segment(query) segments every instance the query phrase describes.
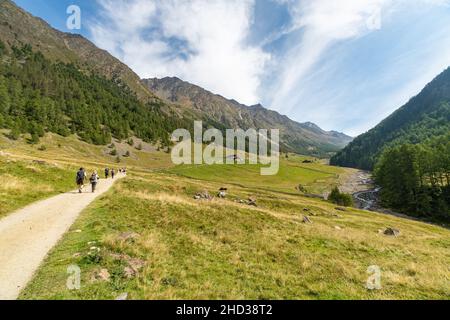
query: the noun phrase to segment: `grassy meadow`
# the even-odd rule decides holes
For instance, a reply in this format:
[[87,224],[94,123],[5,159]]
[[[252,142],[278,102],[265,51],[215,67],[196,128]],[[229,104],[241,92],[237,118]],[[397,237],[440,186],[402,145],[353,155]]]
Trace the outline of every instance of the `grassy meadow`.
[[[171,166],[168,154],[154,150],[148,145],[142,151],[123,143],[116,142],[119,153],[130,151],[130,158],[122,157],[120,165],[109,153],[110,147],[87,145],[74,137],[64,138],[49,134],[36,146],[28,145],[25,140],[11,141],[0,137],[0,175],[6,178],[0,187],[3,215],[30,202],[73,188],[74,171],[81,164],[90,170],[118,166],[128,166],[129,176],[117,182],[111,190],[99,198],[86,209],[56,247],[52,249],[33,279],[21,295],[20,299],[114,299],[126,291],[129,299],[448,299],[450,295],[450,230],[423,223],[355,209],[342,210],[326,201],[305,197],[295,188],[301,183],[309,193],[323,194],[355,171],[332,167],[320,162],[304,163],[308,158],[297,156],[283,157],[278,176],[260,177],[258,166],[239,165],[231,166]],[[381,268],[381,290],[366,289],[367,268],[375,264]],[[67,268],[74,264],[81,268],[81,290],[70,290],[65,286],[68,278]],[[215,196],[221,187],[229,188],[226,199],[195,200],[194,195],[205,190]],[[400,229],[400,237],[387,237],[381,232],[388,227]],[[257,207],[245,203],[248,198],[256,199]],[[45,190],[46,194],[33,195],[34,190]],[[308,216],[313,223],[303,223],[304,216]]]
[[[21,295],[21,299],[113,299],[127,291],[130,299],[446,299],[450,296],[449,281],[450,238],[448,230],[434,226],[354,209],[338,210],[329,203],[291,194],[266,191],[216,182],[191,179],[165,173],[151,173],[131,176],[119,182],[111,192],[102,197],[85,211],[61,242],[51,253],[31,283]],[[378,264],[382,271],[382,289],[373,291],[366,289],[367,267]],[[77,264],[81,269],[81,290],[70,291],[66,288],[67,266]],[[192,196],[198,191],[206,189],[213,195],[222,186],[230,187],[227,199],[194,200]],[[397,238],[385,236],[379,232],[387,227],[399,228],[403,234]],[[102,269],[108,270],[110,281],[95,281],[95,275]],[[258,206],[254,207],[236,201],[250,197],[256,197]],[[138,266],[136,273],[130,277],[126,269],[133,265]],[[303,223],[304,214],[310,217],[312,224]],[[126,239],[127,232],[134,234],[132,238]],[[99,251],[92,252],[92,246],[98,247]]]

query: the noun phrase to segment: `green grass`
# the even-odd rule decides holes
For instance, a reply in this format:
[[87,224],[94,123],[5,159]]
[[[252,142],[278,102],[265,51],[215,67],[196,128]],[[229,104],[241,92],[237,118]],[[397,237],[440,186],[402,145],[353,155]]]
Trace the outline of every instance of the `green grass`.
[[[34,278],[21,295],[20,299],[112,299],[127,291],[130,299],[448,299],[450,295],[450,253],[450,230],[422,223],[354,209],[341,212],[328,202],[302,196],[295,188],[301,183],[311,193],[324,194],[353,171],[329,166],[321,162],[303,163],[304,157],[291,156],[282,160],[279,175],[264,177],[259,175],[259,166],[189,166],[171,167],[168,154],[159,152],[132,150],[133,156],[122,163],[130,169],[130,174],[86,209],[57,246],[53,248]],[[10,141],[0,136],[2,176],[7,176],[0,188],[3,214],[36,200],[72,187],[76,167],[82,165],[91,170],[116,165],[107,147],[87,145],[74,137],[66,138],[48,134],[42,141],[46,149],[41,151],[22,140]],[[378,264],[382,271],[382,289],[375,291],[366,290],[367,267]],[[73,263],[81,267],[81,290],[70,291],[66,288],[67,268]],[[192,196],[203,189],[214,195],[220,187],[227,187],[230,193],[225,200],[195,201]],[[127,278],[124,272],[130,261],[138,261],[144,265],[135,277]],[[106,268],[111,276],[110,282],[92,281],[93,274]],[[388,227],[400,228],[401,237],[391,238],[378,232]],[[133,240],[121,240],[120,235],[125,232],[135,232],[141,236]],[[256,197],[258,208],[239,202],[250,197]],[[313,223],[303,224],[303,215],[308,215]],[[100,253],[89,253],[92,246],[100,247]],[[39,165],[34,160],[46,162]]]
[[[449,286],[449,231],[439,227],[378,214],[350,209],[345,212],[337,211],[330,203],[278,192],[247,188],[229,184],[230,194],[226,200],[196,201],[191,196],[197,191],[205,189],[212,194],[224,183],[201,181],[163,173],[155,173],[129,177],[87,209],[57,247],[53,249],[34,279],[21,295],[20,299],[112,299],[127,291],[130,299],[448,299],[450,295]],[[367,268],[372,265],[379,265],[382,271],[382,289],[375,291],[366,290]],[[67,266],[77,264],[82,270],[81,290],[71,291],[66,288]],[[124,274],[126,259],[140,259],[144,264],[137,277],[128,280]],[[110,282],[91,282],[93,273],[105,267],[111,275]],[[392,239],[377,232],[389,226],[400,228],[402,235]],[[258,208],[236,203],[235,199],[244,199],[250,195],[258,198]],[[128,241],[120,240],[119,234],[129,231],[138,233],[141,237]],[[88,253],[93,240],[102,249],[93,260]],[[301,223],[306,208],[314,224]],[[119,253],[130,258],[115,259]]]
[[65,192],[75,188],[75,175],[73,167],[58,165],[47,163],[38,163],[31,161],[19,161],[0,156],[0,218],[13,211],[26,205],[59,193]]
[[218,165],[178,166],[167,171],[186,177],[202,180],[219,182],[233,184],[245,187],[292,193],[299,193],[296,189],[300,184],[304,186],[309,193],[322,195],[324,193],[330,191],[332,187],[338,184],[340,176],[347,174],[347,170],[340,168],[328,166],[318,162],[309,164],[302,163],[302,161],[309,158],[296,156],[292,156],[287,160],[281,159],[279,173],[275,176],[261,176],[260,171],[261,165]]

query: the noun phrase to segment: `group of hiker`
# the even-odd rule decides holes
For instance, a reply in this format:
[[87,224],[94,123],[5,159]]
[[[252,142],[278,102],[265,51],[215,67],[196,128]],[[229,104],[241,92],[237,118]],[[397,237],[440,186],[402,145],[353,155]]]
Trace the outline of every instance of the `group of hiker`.
[[[85,169],[84,168],[80,168],[76,175],[76,181],[78,188],[79,193],[82,193],[85,186],[85,183],[88,177]],[[97,171],[93,171],[89,179],[89,183],[91,184],[92,192],[94,193],[95,191],[100,178]],[[114,179],[116,175],[116,171],[115,169],[105,168],[104,173],[105,171],[105,179],[107,179],[111,176],[112,179]],[[126,174],[127,170],[126,168],[121,168],[117,170],[121,174]]]

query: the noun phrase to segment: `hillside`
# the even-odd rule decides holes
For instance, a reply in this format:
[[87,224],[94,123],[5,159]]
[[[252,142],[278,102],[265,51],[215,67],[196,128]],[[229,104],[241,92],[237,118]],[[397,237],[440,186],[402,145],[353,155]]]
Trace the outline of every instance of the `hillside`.
[[[295,188],[301,182],[314,193],[329,189],[355,170],[332,167],[319,163],[302,163],[305,158],[293,156],[282,160],[280,173],[273,177],[260,177],[258,168],[251,166],[212,166],[202,170],[197,166],[172,167],[167,153],[148,150],[139,151],[125,143],[119,147],[132,151],[132,158],[123,158],[121,164],[116,164],[107,147],[90,145],[77,139],[50,134],[42,138],[47,150],[41,150],[22,139],[15,141],[0,137],[0,162],[5,165],[0,174],[8,183],[0,185],[5,214],[36,199],[73,189],[73,176],[77,166],[84,165],[89,172],[107,167],[127,166],[130,174],[85,210],[61,241],[50,253],[33,279],[21,294],[20,299],[113,299],[126,292],[129,299],[413,299],[448,299],[448,229],[371,212],[348,208],[344,211],[325,201],[302,196]],[[81,290],[67,290],[67,266],[77,264],[82,269]],[[373,264],[382,269],[382,290],[367,290],[365,286],[368,276],[367,270]],[[221,186],[229,189],[225,199],[195,200],[193,195],[206,189],[214,197]],[[397,238],[384,235],[379,231],[388,227],[398,228],[401,233]],[[98,280],[97,276],[101,270],[108,270],[109,281]],[[256,199],[257,207],[246,204],[248,197]],[[303,216],[308,216],[313,223],[303,223]],[[94,246],[101,249],[97,254],[90,249]]]
[[[119,165],[129,167],[129,175],[85,210],[61,241],[51,252],[34,278],[21,294],[20,299],[113,299],[126,292],[129,299],[412,299],[447,299],[449,230],[436,226],[356,209],[340,210],[325,201],[302,196],[295,188],[300,182],[317,192],[338,183],[336,179],[355,170],[331,167],[318,163],[303,164],[303,158],[293,156],[282,160],[280,175],[262,179],[258,170],[250,166],[213,166],[204,171],[195,166],[170,167],[169,155],[155,151],[138,151],[130,148],[134,155]],[[107,147],[94,146],[78,141],[73,137],[64,138],[56,135],[48,135],[42,139],[48,148],[44,152],[22,140],[0,139],[0,146],[4,151],[0,156],[2,163],[7,163],[6,171],[0,174],[16,177],[17,184],[1,185],[2,201],[11,203],[20,197],[32,196],[36,189],[58,183],[62,192],[72,184],[75,165],[84,165],[90,170],[117,166],[113,157],[106,154]],[[82,269],[81,290],[67,290],[67,266],[77,264]],[[367,290],[365,286],[368,276],[367,270],[373,264],[382,269],[382,290]],[[205,189],[214,196],[220,187],[228,187],[226,199],[196,200],[192,196]],[[402,233],[397,237],[384,236],[380,231],[388,227],[398,228]],[[45,177],[51,169],[51,180],[44,180],[37,186],[36,172]],[[101,270],[108,270],[109,281],[98,280],[97,276]],[[255,198],[258,206],[249,206],[246,201],[250,197]],[[303,216],[308,216],[313,223],[303,223]],[[91,247],[101,248],[98,253],[92,252]],[[23,206],[31,199],[21,200]]]
[[260,105],[248,106],[212,93],[200,87],[181,80],[177,78],[167,78],[160,79],[145,79],[142,83],[158,96],[168,102],[176,104],[207,122],[219,128],[241,128],[245,130],[252,128],[280,129],[282,145],[286,150],[304,154],[326,157],[347,145],[353,139],[345,134],[332,131],[328,133],[312,123],[298,123],[274,111],[269,110]]
[[413,98],[406,104],[370,131],[358,137],[345,148],[334,156],[331,160],[331,164],[342,166],[372,170],[377,160],[385,147],[407,143],[418,144],[430,138],[442,136],[450,132],[450,68],[439,75],[422,90],[417,96]]
[[0,39],[10,48],[14,46],[20,47],[26,44],[31,45],[34,49],[43,53],[45,57],[55,62],[74,63],[85,71],[90,71],[98,74],[110,79],[119,78],[138,95],[137,96],[145,102],[153,100],[155,97],[145,88],[141,85],[139,76],[124,64],[105,51],[98,48],[92,43],[81,35],[66,33],[61,32],[51,27],[48,23],[41,19],[33,16],[17,6],[10,0],[0,0]]

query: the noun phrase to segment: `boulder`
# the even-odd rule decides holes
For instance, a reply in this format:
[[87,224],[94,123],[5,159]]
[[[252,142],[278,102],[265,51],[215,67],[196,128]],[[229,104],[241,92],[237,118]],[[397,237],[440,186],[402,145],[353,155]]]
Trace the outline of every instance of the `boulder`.
[[400,231],[398,229],[390,228],[391,227],[387,228],[384,232],[384,235],[398,237],[400,235]]
[[106,269],[101,269],[101,270],[94,273],[92,279],[93,282],[98,281],[109,282],[111,277],[109,271]]
[[312,224],[312,222],[308,216],[304,216],[303,219],[303,223],[310,224]]

